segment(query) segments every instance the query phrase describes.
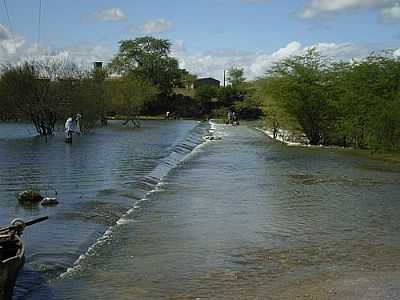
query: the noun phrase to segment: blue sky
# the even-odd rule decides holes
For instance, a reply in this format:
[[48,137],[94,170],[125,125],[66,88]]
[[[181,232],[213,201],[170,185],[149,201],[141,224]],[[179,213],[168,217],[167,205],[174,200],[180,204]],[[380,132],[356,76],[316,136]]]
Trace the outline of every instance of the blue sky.
[[[201,76],[212,76],[220,78],[224,68],[235,67],[244,67],[247,78],[252,78],[262,75],[271,64],[281,58],[300,53],[309,47],[315,46],[323,53],[342,59],[366,56],[370,51],[390,48],[396,50],[400,54],[400,40],[400,0],[205,0],[174,0],[142,1],[122,0],[116,1],[94,0],[89,1],[34,0],[5,0],[10,18],[9,22],[4,5],[0,3],[0,63],[13,62],[28,58],[47,56],[61,56],[88,63],[94,60],[109,61],[118,49],[118,41],[147,34],[171,40],[174,44],[174,54],[179,60],[182,66]],[[41,15],[40,38],[39,42],[38,16],[40,1],[42,5]]]

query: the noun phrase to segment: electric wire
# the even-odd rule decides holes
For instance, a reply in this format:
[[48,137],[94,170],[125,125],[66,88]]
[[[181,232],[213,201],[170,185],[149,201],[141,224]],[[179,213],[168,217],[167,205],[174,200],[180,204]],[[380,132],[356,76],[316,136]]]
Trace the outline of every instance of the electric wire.
[[6,0],[3,0],[3,3],[5,11],[7,18],[8,23],[10,32],[13,40],[15,40],[14,35],[14,33],[12,25],[11,20],[8,9],[7,5]]
[[37,42],[38,46],[40,45],[41,33],[41,22],[42,6],[42,0],[39,0],[39,4],[38,21],[38,38]]

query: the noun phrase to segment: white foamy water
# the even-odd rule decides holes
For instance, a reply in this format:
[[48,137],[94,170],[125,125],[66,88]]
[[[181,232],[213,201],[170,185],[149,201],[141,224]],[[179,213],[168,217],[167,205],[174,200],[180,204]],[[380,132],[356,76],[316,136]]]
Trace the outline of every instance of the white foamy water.
[[[113,232],[120,226],[128,225],[135,222],[131,215],[137,210],[141,208],[141,204],[149,199],[152,194],[161,191],[164,184],[164,178],[175,168],[182,162],[188,159],[198,152],[201,147],[206,143],[202,140],[201,129],[198,134],[197,132],[192,133],[183,141],[175,146],[178,152],[173,150],[169,156],[161,160],[157,167],[144,177],[143,184],[151,189],[145,193],[143,198],[135,202],[132,208],[128,209],[113,225],[109,226],[105,232],[94,244],[90,246],[84,254],[80,255],[78,259],[74,262],[72,267],[69,268],[58,277],[60,278],[64,278],[72,275],[81,269],[81,266],[85,259],[94,254],[98,248],[107,243],[112,239]],[[187,140],[190,140],[189,144],[185,145]],[[197,144],[193,141],[195,139]]]

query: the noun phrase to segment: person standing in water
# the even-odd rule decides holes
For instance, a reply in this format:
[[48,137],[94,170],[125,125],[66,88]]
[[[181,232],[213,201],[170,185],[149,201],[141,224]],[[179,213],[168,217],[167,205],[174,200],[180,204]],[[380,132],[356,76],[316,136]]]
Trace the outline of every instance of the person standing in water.
[[230,109],[227,116],[227,120],[226,124],[232,124],[232,112]]
[[74,116],[70,116],[72,117],[68,118],[65,124],[65,131],[66,135],[65,140],[66,143],[72,143],[72,137],[73,133],[80,134],[80,126],[79,121],[81,118],[81,114],[78,113]]

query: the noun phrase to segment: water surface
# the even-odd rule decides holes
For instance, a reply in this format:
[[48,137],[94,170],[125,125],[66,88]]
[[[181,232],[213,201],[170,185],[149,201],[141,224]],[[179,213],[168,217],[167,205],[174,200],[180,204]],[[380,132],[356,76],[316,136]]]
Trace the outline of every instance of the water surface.
[[[62,143],[51,141],[50,147],[32,138],[1,141],[1,155],[9,155],[2,162],[2,169],[8,167],[7,172],[20,176],[20,180],[4,175],[0,177],[1,190],[8,206],[2,204],[1,218],[17,213],[38,215],[48,211],[53,218],[45,226],[39,225],[26,234],[30,270],[24,272],[45,275],[50,284],[20,284],[20,292],[30,286],[29,299],[42,299],[43,295],[55,299],[244,299],[357,299],[396,299],[400,297],[400,241],[398,221],[400,217],[400,170],[398,166],[337,153],[333,150],[293,148],[279,144],[251,128],[213,125],[213,134],[222,139],[200,144],[208,127],[204,123],[178,122],[149,123],[137,132],[114,128],[103,129],[88,137],[83,137],[69,148]],[[27,211],[16,206],[12,193],[24,187],[23,182],[58,189],[64,200],[57,209]],[[31,170],[27,177],[20,175],[25,170]]]

